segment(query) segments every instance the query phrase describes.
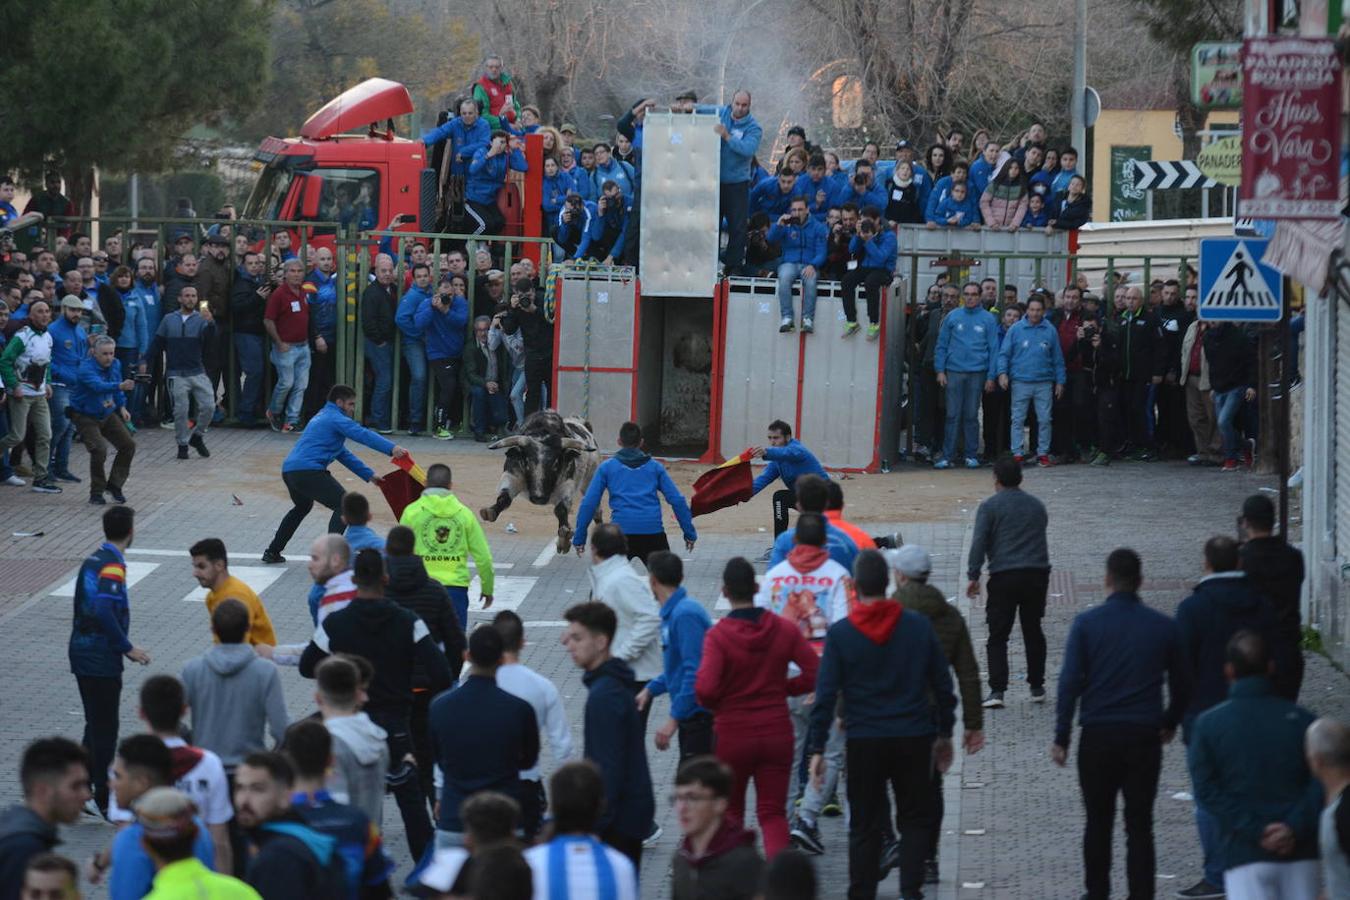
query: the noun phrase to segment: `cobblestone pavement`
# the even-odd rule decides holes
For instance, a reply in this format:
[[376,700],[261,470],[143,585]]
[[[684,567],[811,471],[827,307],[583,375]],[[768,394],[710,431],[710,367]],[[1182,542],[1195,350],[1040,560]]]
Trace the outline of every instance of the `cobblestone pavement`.
[[[253,464],[241,477],[238,459],[275,459],[286,439],[264,432],[216,431],[210,437],[213,459],[177,463],[169,434],[143,433],[128,495],[138,511],[137,542],[129,554],[134,640],[154,656],[149,668],[130,666],[125,677],[121,735],[136,732],[135,697],[143,678],[153,672],[175,672],[209,645],[209,629],[184,548],[201,536],[216,535],[227,541],[235,573],[257,582],[282,641],[302,641],[311,630],[303,598],[309,586],[304,564],[309,540],[323,530],[327,515],[312,514],[292,541],[286,566],[262,567],[258,558],[285,506],[274,462]],[[946,780],[947,810],[942,843],[940,898],[1038,898],[1079,896],[1081,815],[1074,769],[1056,769],[1046,754],[1053,730],[1053,704],[1032,705],[1020,680],[1024,664],[1020,636],[1010,645],[1013,680],[1008,707],[986,717],[988,745],[978,756],[960,759]],[[1200,543],[1212,533],[1231,532],[1241,497],[1270,483],[1246,474],[1227,475],[1170,464],[1133,464],[1095,470],[1084,466],[1028,471],[1026,486],[1050,506],[1053,571],[1047,625],[1051,697],[1067,627],[1075,612],[1101,600],[1102,560],[1114,546],[1131,545],[1145,558],[1145,600],[1170,613],[1200,571]],[[0,487],[0,623],[10,647],[0,707],[0,805],[18,799],[17,764],[23,746],[37,734],[62,733],[79,738],[83,717],[65,653],[70,617],[70,581],[82,556],[99,543],[98,516],[77,484],[57,499]],[[556,557],[542,537],[508,533],[500,522],[488,528],[499,577],[497,608],[517,608],[527,624],[525,662],[559,683],[578,736],[585,689],[558,641],[563,610],[588,595],[585,564],[574,556]],[[1180,744],[1167,748],[1156,810],[1160,897],[1197,878],[1199,860],[1190,803],[1173,795],[1190,790]],[[960,592],[974,506],[955,492],[947,519],[915,524],[897,509],[894,523],[868,522],[876,534],[900,526],[907,542],[924,544],[934,556],[934,582],[954,597]],[[688,590],[713,609],[721,565],[731,555],[759,556],[767,545],[766,534],[708,534],[686,564]],[[674,757],[651,750],[650,758],[664,836],[644,861],[643,898],[666,897],[677,828],[666,799],[673,781]],[[823,897],[843,896],[847,882],[847,836],[844,818],[821,820],[827,854],[817,859]],[[1344,677],[1319,656],[1309,659],[1304,701],[1317,712],[1348,715]],[[82,860],[111,838],[111,827],[87,820],[63,830],[65,853]],[[873,485],[929,481],[943,474],[902,467],[891,475],[858,477],[844,486],[853,496]],[[297,717],[312,711],[312,685],[287,670],[283,675],[290,712]],[[409,864],[396,806],[386,803],[386,842],[405,874]],[[452,462],[487,451],[474,445],[412,442],[413,455],[449,455]],[[961,599],[982,663],[985,633],[982,602]],[[898,895],[893,877],[880,887],[882,899]],[[489,496],[495,484],[473,488],[474,501]],[[650,727],[657,728],[667,707],[661,700]],[[546,510],[521,510],[516,517],[547,517]],[[1116,862],[1116,883],[1123,886],[1123,857]],[[12,537],[15,532],[43,532],[40,537]],[[77,446],[75,471],[85,464]],[[351,487],[356,479],[334,470]]]

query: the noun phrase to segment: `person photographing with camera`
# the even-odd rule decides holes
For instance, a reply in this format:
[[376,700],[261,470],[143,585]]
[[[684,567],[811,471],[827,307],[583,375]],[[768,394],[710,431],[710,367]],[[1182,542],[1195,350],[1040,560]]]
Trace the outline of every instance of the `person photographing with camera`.
[[624,196],[617,182],[607,179],[602,183],[602,193],[596,204],[596,215],[591,218],[588,234],[589,239],[586,250],[578,254],[579,258],[587,258],[600,261],[602,265],[613,266],[616,258],[622,258],[627,236],[629,217]]
[[525,395],[524,413],[528,415],[545,408],[544,393],[552,375],[553,323],[537,303],[535,285],[527,277],[515,280],[507,311],[500,318],[501,331],[507,336],[519,334],[524,347]]
[[435,381],[437,393],[433,436],[447,441],[453,437],[452,421],[458,417],[450,408],[460,374],[466,328],[469,318],[469,309],[466,297],[466,281],[463,275],[443,274],[435,294],[422,301],[414,317],[415,325],[423,331],[428,361],[428,369]]
[[794,328],[792,298],[793,285],[797,280],[801,281],[802,305],[801,327],[804,334],[813,333],[819,271],[826,260],[829,233],[824,223],[811,217],[806,198],[799,196],[792,199],[789,212],[781,216],[767,234],[768,242],[780,245],[781,255],[777,271],[777,293],[781,318],[779,333],[790,333]]
[[585,201],[577,191],[569,191],[553,228],[552,235],[555,243],[560,251],[559,255],[568,260],[585,258],[590,242],[590,226],[597,213],[596,203]]
[[847,338],[857,333],[860,327],[858,322],[855,297],[859,286],[863,287],[866,299],[869,323],[866,340],[877,340],[880,330],[880,289],[892,281],[897,258],[897,237],[892,229],[882,227],[878,219],[879,211],[869,206],[858,223],[858,234],[851,239],[849,247],[852,258],[846,265],[846,271],[843,277],[841,298],[846,318],[843,337]]

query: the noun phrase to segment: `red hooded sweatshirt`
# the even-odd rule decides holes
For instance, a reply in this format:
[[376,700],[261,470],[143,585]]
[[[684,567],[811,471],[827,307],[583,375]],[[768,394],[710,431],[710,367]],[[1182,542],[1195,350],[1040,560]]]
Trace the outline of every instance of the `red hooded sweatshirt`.
[[[786,702],[787,697],[809,693],[814,690],[819,663],[817,653],[793,624],[769,610],[756,608],[749,610],[737,610],[717,623],[707,634],[695,688],[698,703],[715,714],[715,726],[719,731],[728,728],[750,731],[771,727],[791,728]],[[788,677],[788,663],[795,663],[802,673],[795,677]]]

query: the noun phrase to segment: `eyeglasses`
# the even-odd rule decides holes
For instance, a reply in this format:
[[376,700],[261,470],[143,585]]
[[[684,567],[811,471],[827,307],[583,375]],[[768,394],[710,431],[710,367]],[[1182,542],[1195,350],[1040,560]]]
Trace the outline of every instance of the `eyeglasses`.
[[669,795],[668,798],[669,803],[672,807],[680,804],[689,805],[707,802],[716,799],[712,793],[699,791],[691,791],[687,792],[677,792]]

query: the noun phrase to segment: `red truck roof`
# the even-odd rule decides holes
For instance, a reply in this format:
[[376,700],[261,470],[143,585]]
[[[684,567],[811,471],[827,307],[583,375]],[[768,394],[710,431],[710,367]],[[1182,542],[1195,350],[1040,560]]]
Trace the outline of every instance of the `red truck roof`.
[[301,137],[312,140],[323,140],[391,118],[412,113],[414,104],[408,90],[403,84],[383,78],[370,78],[351,88],[331,100],[307,119],[300,130]]

